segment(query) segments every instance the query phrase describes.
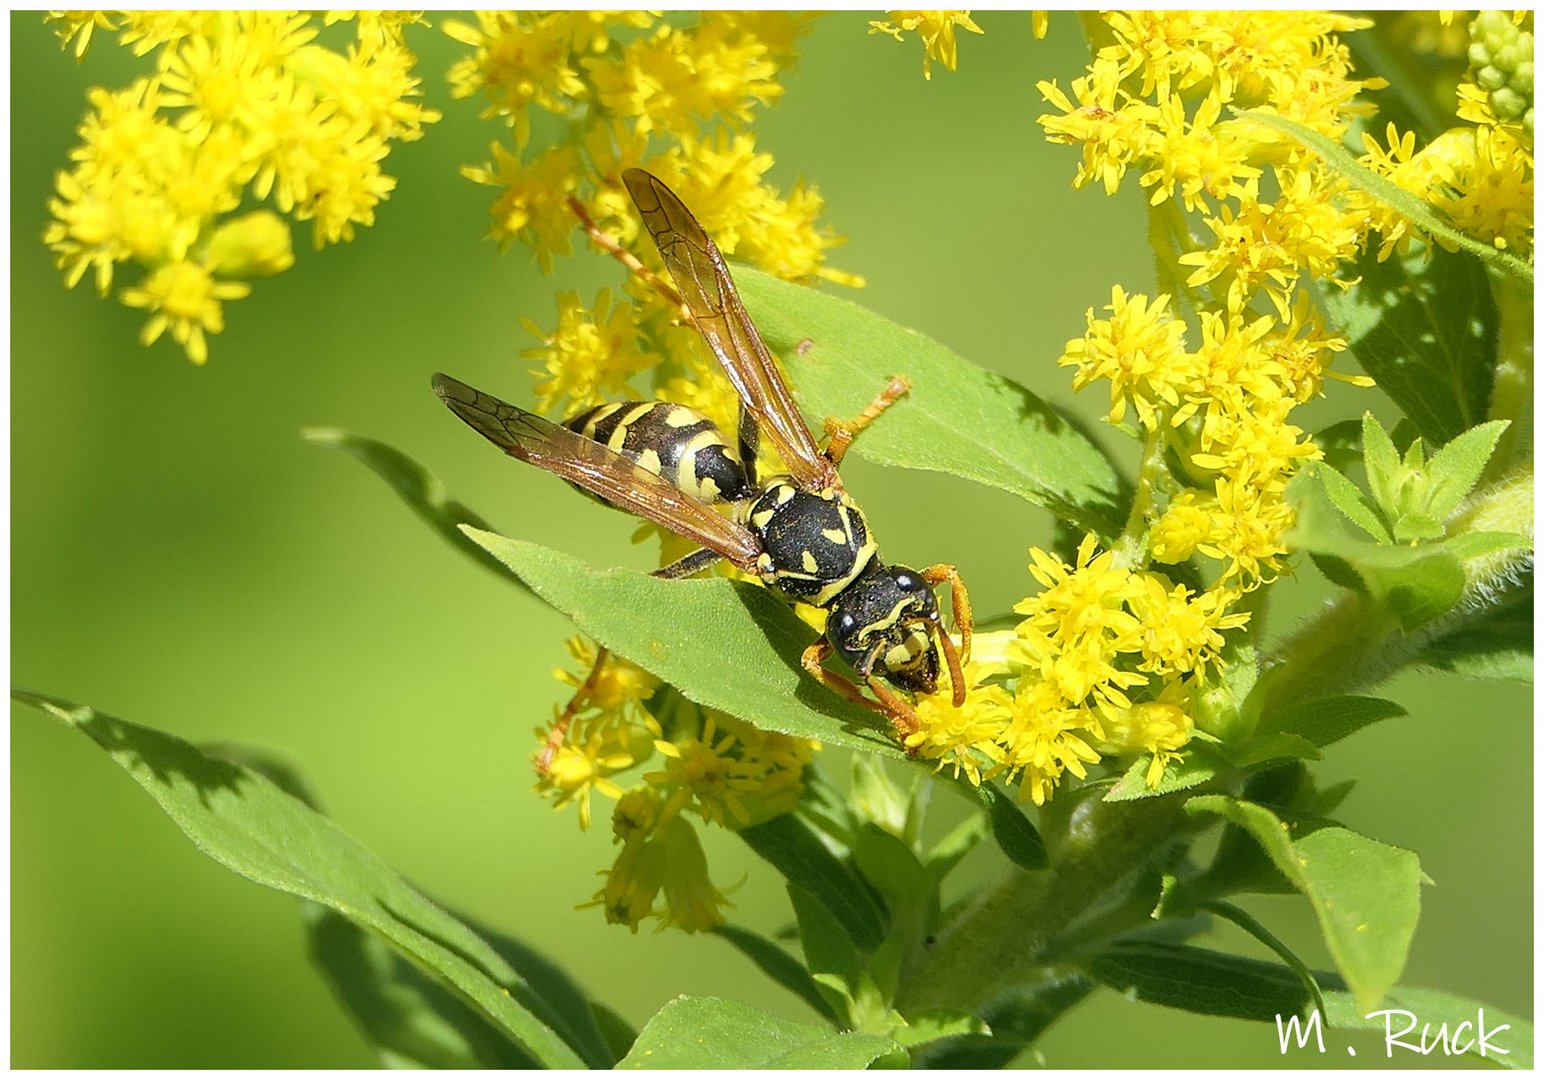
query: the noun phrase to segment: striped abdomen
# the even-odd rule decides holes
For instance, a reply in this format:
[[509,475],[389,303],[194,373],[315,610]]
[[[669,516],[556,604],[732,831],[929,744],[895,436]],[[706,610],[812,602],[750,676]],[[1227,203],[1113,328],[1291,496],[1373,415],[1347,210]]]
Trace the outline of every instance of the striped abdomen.
[[648,471],[662,477],[687,494],[707,503],[740,501],[752,495],[741,460],[716,425],[703,414],[691,408],[668,402],[622,402],[599,405],[566,421],[564,426],[608,447]]

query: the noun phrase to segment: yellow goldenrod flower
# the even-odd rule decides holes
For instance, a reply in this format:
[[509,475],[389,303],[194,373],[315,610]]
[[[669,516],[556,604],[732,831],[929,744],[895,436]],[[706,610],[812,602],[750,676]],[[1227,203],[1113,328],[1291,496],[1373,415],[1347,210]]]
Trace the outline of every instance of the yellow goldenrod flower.
[[667,904],[661,925],[675,927],[690,933],[709,930],[725,921],[719,909],[729,903],[709,878],[706,858],[695,828],[681,817],[675,817],[663,822],[656,832],[656,840],[662,852],[663,871],[660,884]]
[[535,373],[545,375],[536,388],[539,409],[551,410],[566,397],[569,411],[597,404],[624,391],[628,378],[656,363],[658,358],[640,348],[633,305],[625,301],[613,303],[610,289],[601,289],[591,310],[584,307],[576,292],[560,292],[558,325],[551,334],[545,334],[531,319],[521,320],[527,330],[542,341],[541,346],[522,351],[523,356],[541,361],[544,367]]
[[122,296],[125,305],[149,310],[153,315],[140,334],[141,344],[150,345],[168,330],[195,364],[203,364],[208,358],[205,331],[216,333],[223,329],[222,301],[242,298],[250,293],[250,286],[237,282],[217,282],[202,264],[185,261],[167,264],[156,270],[141,285],[124,289]]
[[106,11],[50,11],[45,16],[45,21],[62,23],[55,30],[63,49],[70,49],[73,41],[73,51],[77,60],[83,59],[89,48],[94,29],[112,30],[117,28],[114,13]]
[[904,32],[916,32],[924,44],[924,77],[931,80],[931,62],[936,59],[952,72],[957,68],[957,44],[955,32],[958,27],[977,34],[984,33],[973,21],[968,10],[947,11],[889,11],[892,20],[870,21],[870,33],[884,33],[902,42]]
[[635,839],[626,842],[609,872],[605,872],[606,882],[590,903],[602,906],[607,923],[627,925],[636,934],[642,920],[654,914],[654,904],[665,877],[667,853],[662,845],[652,841]]
[[1120,756],[1143,753],[1153,757],[1143,779],[1147,787],[1156,789],[1168,764],[1181,756],[1180,752],[1189,742],[1195,725],[1188,711],[1189,689],[1185,683],[1176,681],[1167,685],[1157,699],[1123,708],[1104,707],[1100,709],[1102,738],[1099,744],[1099,752]]
[[1151,302],[1144,294],[1128,296],[1119,285],[1112,287],[1109,320],[1096,319],[1092,307],[1086,312],[1087,335],[1068,342],[1058,364],[1077,367],[1072,386],[1079,391],[1098,378],[1109,379],[1111,408],[1107,417],[1111,423],[1121,423],[1129,403],[1134,406],[1142,425],[1150,431],[1160,426],[1159,414],[1179,407],[1179,390],[1192,382],[1194,362],[1184,349],[1185,324],[1170,315],[1168,295],[1161,295]]
[[936,693],[919,697],[916,703],[917,729],[906,738],[904,744],[909,754],[919,759],[935,761],[938,771],[950,769],[956,777],[963,773],[970,782],[979,786],[984,769],[1003,761],[1006,754],[997,741],[1013,717],[1012,698],[1003,687],[984,681],[994,671],[974,657],[963,670],[968,689],[964,703],[958,707],[953,704],[951,682],[946,671]]

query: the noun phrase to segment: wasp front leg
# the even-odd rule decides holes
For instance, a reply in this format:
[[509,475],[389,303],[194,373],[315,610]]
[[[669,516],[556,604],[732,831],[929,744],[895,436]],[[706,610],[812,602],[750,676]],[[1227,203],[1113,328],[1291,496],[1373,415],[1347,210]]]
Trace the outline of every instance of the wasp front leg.
[[960,654],[962,663],[968,662],[973,631],[973,614],[966,587],[956,567],[951,564],[936,564],[921,571],[922,578],[931,586],[936,586],[945,582],[949,582],[954,621],[961,634]]
[[834,466],[838,466],[858,434],[872,424],[886,410],[894,404],[909,391],[910,385],[906,377],[897,375],[891,377],[885,388],[874,398],[858,417],[848,421],[827,417],[823,425],[828,441],[824,453]]
[[807,648],[800,659],[805,670],[819,682],[848,700],[885,715],[890,722],[897,739],[902,742],[920,727],[915,711],[877,677],[871,673],[866,674],[866,682],[879,701],[866,697],[859,686],[850,680],[825,668],[824,663],[834,650],[828,641],[823,638]]

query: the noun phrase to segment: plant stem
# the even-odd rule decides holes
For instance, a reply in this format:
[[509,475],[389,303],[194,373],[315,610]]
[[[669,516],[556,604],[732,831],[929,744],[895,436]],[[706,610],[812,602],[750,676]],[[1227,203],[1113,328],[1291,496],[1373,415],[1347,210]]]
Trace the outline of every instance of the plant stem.
[[[1078,807],[1069,836],[1052,869],[1033,872],[1014,870],[994,888],[981,895],[944,928],[904,974],[895,1005],[905,1014],[937,1008],[976,1011],[1008,988],[1029,978],[1035,969],[1056,961],[1055,947],[1080,920],[1107,910],[1133,878],[1166,853],[1191,823],[1181,806],[1191,792],[1171,796],[1115,803],[1092,801]],[[1145,919],[1145,908],[1135,919]]]
[[1510,420],[1510,426],[1502,435],[1487,471],[1486,478],[1490,479],[1518,463],[1531,460],[1533,409],[1533,294],[1512,277],[1492,271],[1489,275],[1498,316],[1497,361],[1488,418]]

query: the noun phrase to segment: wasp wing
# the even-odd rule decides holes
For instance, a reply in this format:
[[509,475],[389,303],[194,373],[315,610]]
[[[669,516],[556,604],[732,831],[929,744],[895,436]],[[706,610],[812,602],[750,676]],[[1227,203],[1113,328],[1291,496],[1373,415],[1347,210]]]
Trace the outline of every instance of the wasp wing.
[[431,383],[437,395],[458,417],[506,453],[552,473],[614,505],[710,549],[746,572],[753,572],[761,547],[750,531],[609,448],[574,431],[480,391],[443,374],[435,374]]
[[841,484],[834,467],[822,454],[797,407],[777,365],[744,308],[719,249],[681,200],[659,179],[641,169],[628,169],[621,175],[700,333],[724,368],[741,399],[783,459],[793,477],[803,487],[816,490]]

